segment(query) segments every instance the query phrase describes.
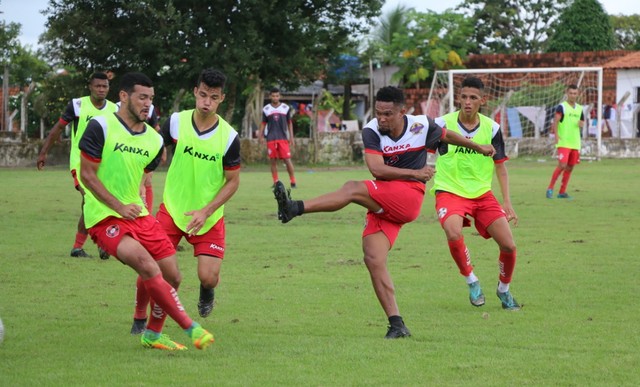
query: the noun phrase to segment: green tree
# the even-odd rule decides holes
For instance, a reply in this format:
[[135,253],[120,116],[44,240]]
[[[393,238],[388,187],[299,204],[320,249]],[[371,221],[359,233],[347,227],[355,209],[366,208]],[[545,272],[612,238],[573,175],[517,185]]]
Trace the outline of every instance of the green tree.
[[[41,81],[49,70],[49,66],[27,47],[22,46],[18,38],[22,26],[18,23],[7,23],[1,20],[0,25],[0,75],[2,78],[3,94],[7,99],[7,105],[0,107],[8,110],[4,112],[3,117],[8,116],[12,110],[19,110],[21,114],[17,117],[25,122],[25,129],[34,128],[35,124],[30,125],[29,121],[35,121],[29,118],[28,112],[31,108],[30,98],[30,94],[35,88],[37,82]],[[20,94],[10,99],[8,95],[8,90],[9,86],[18,86],[21,90]],[[2,122],[2,128],[6,126],[6,122]],[[27,101],[27,105],[22,103]]]
[[532,53],[544,51],[548,38],[560,14],[570,0],[465,0],[455,9],[470,15],[475,27],[471,38],[478,43],[478,52],[501,53]]
[[360,33],[367,27],[366,19],[376,16],[381,6],[382,0],[230,0],[211,2],[196,0],[150,0],[130,2],[122,0],[50,0],[45,44],[50,55],[55,55],[61,63],[72,65],[79,69],[113,69],[118,74],[130,70],[143,70],[156,80],[156,95],[161,106],[166,112],[183,89],[190,91],[201,69],[214,66],[225,72],[229,78],[224,118],[231,119],[237,102],[246,93],[262,84],[278,84],[289,89],[314,80],[325,70],[326,60],[341,53],[350,36]]
[[413,8],[408,8],[404,6],[400,5],[380,17],[367,42],[367,47],[365,48],[366,56],[384,65],[390,65],[394,58],[394,53],[389,50],[393,40],[394,36],[399,35],[406,34],[407,30],[407,14]]
[[402,80],[406,84],[415,84],[418,88],[420,82],[428,79],[431,75],[431,69],[446,69],[463,68],[463,62],[469,52],[476,48],[476,43],[469,38],[472,34],[473,28],[470,19],[466,18],[461,14],[449,10],[440,14],[430,11],[426,13],[411,11],[407,14],[407,22],[406,33],[395,33],[391,45],[388,49],[390,53],[391,63],[397,65],[401,69],[393,76],[397,80]]
[[547,52],[573,52],[607,50],[612,50],[615,46],[615,40],[612,26],[609,18],[602,6],[597,0],[575,0],[571,5],[562,12],[556,29],[550,40]]
[[640,15],[634,14],[636,15],[612,15],[609,17],[614,30],[615,40],[615,48],[623,50],[640,50]]

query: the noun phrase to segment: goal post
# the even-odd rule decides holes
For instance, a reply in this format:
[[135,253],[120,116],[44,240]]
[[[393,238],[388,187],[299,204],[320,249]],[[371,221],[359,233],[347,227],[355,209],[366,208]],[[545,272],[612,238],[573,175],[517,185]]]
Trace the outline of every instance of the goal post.
[[427,102],[427,116],[439,116],[456,110],[456,99],[462,80],[469,75],[480,78],[484,83],[487,102],[480,112],[490,117],[500,124],[505,138],[543,138],[548,137],[556,106],[566,99],[566,87],[572,84],[577,85],[579,90],[578,103],[582,105],[585,119],[582,134],[583,140],[590,138],[595,140],[595,148],[592,142],[583,141],[581,156],[586,159],[600,159],[601,140],[603,71],[602,67],[555,67],[547,68],[459,69],[435,72]]

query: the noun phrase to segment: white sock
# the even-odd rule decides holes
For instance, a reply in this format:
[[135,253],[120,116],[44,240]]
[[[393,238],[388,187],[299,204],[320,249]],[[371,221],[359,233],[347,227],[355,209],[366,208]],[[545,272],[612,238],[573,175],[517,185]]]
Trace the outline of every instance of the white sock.
[[506,284],[500,281],[499,280],[498,288],[498,292],[503,293],[509,291],[509,283],[506,283]]
[[466,283],[469,284],[473,283],[474,282],[478,281],[478,279],[474,273],[472,271],[468,276],[464,277],[466,278]]

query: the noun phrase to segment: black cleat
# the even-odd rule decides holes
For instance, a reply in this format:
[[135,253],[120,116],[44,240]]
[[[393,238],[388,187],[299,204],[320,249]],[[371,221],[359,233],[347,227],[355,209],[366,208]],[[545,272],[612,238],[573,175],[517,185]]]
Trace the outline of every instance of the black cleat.
[[215,305],[214,289],[206,289],[201,286],[200,291],[200,295],[199,300],[197,305],[198,311],[200,316],[204,318],[210,315]]
[[388,331],[385,337],[385,339],[396,339],[400,338],[409,337],[411,336],[411,334],[407,327],[403,324],[402,326],[398,327],[394,326],[390,326],[388,327]]
[[136,335],[144,333],[146,326],[147,319],[146,318],[142,319],[135,319],[135,317],[130,332],[132,335]]
[[291,183],[291,187],[292,189],[296,189],[297,188],[297,184],[295,183]]
[[290,190],[287,190],[284,185],[281,181],[277,181],[274,185],[273,192],[278,205],[278,219],[283,223],[288,223],[291,219],[297,215],[295,210],[297,205],[291,200],[290,195]]
[[109,253],[108,253],[104,250],[100,248],[98,248],[99,255],[100,259],[104,260],[108,260],[110,257]]
[[73,257],[91,258],[92,257],[83,250],[85,249],[79,248],[73,248],[70,253],[70,256]]

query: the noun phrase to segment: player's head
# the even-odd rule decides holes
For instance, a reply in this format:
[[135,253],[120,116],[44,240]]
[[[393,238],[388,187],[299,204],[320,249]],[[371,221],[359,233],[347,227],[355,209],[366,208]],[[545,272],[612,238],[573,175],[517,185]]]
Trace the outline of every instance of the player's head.
[[197,85],[194,89],[194,94],[196,102],[196,111],[200,114],[207,115],[216,114],[219,104],[223,102],[225,97],[224,90],[227,77],[220,71],[213,69],[206,69],[201,72],[197,82]]
[[375,113],[378,124],[378,129],[381,134],[388,135],[395,129],[396,132],[401,131],[404,126],[405,102],[405,98],[403,90],[397,87],[391,86],[387,86],[378,90],[376,94],[375,109]]
[[274,87],[270,89],[270,99],[272,104],[274,105],[278,105],[280,101],[281,96],[280,91],[280,89],[276,87]]
[[574,84],[571,84],[567,86],[566,93],[567,97],[567,101],[572,104],[576,102],[579,94],[578,86]]
[[100,103],[106,99],[109,89],[109,80],[107,74],[103,72],[95,72],[88,78],[88,86],[90,93],[91,98],[95,101]]
[[153,81],[143,73],[135,72],[131,72],[123,75],[120,84],[120,89],[119,94],[121,105],[119,110],[119,114],[124,115],[128,115],[130,119],[136,122],[142,122],[146,121],[154,95]]
[[486,101],[484,94],[484,84],[480,78],[470,76],[465,78],[462,82],[459,97],[458,95],[458,100],[460,107],[460,114],[467,117],[475,116],[479,112],[480,108]]
[[208,68],[201,72],[196,83],[196,88],[203,84],[211,88],[219,88],[223,90],[225,86],[227,78],[221,71],[212,68]]

